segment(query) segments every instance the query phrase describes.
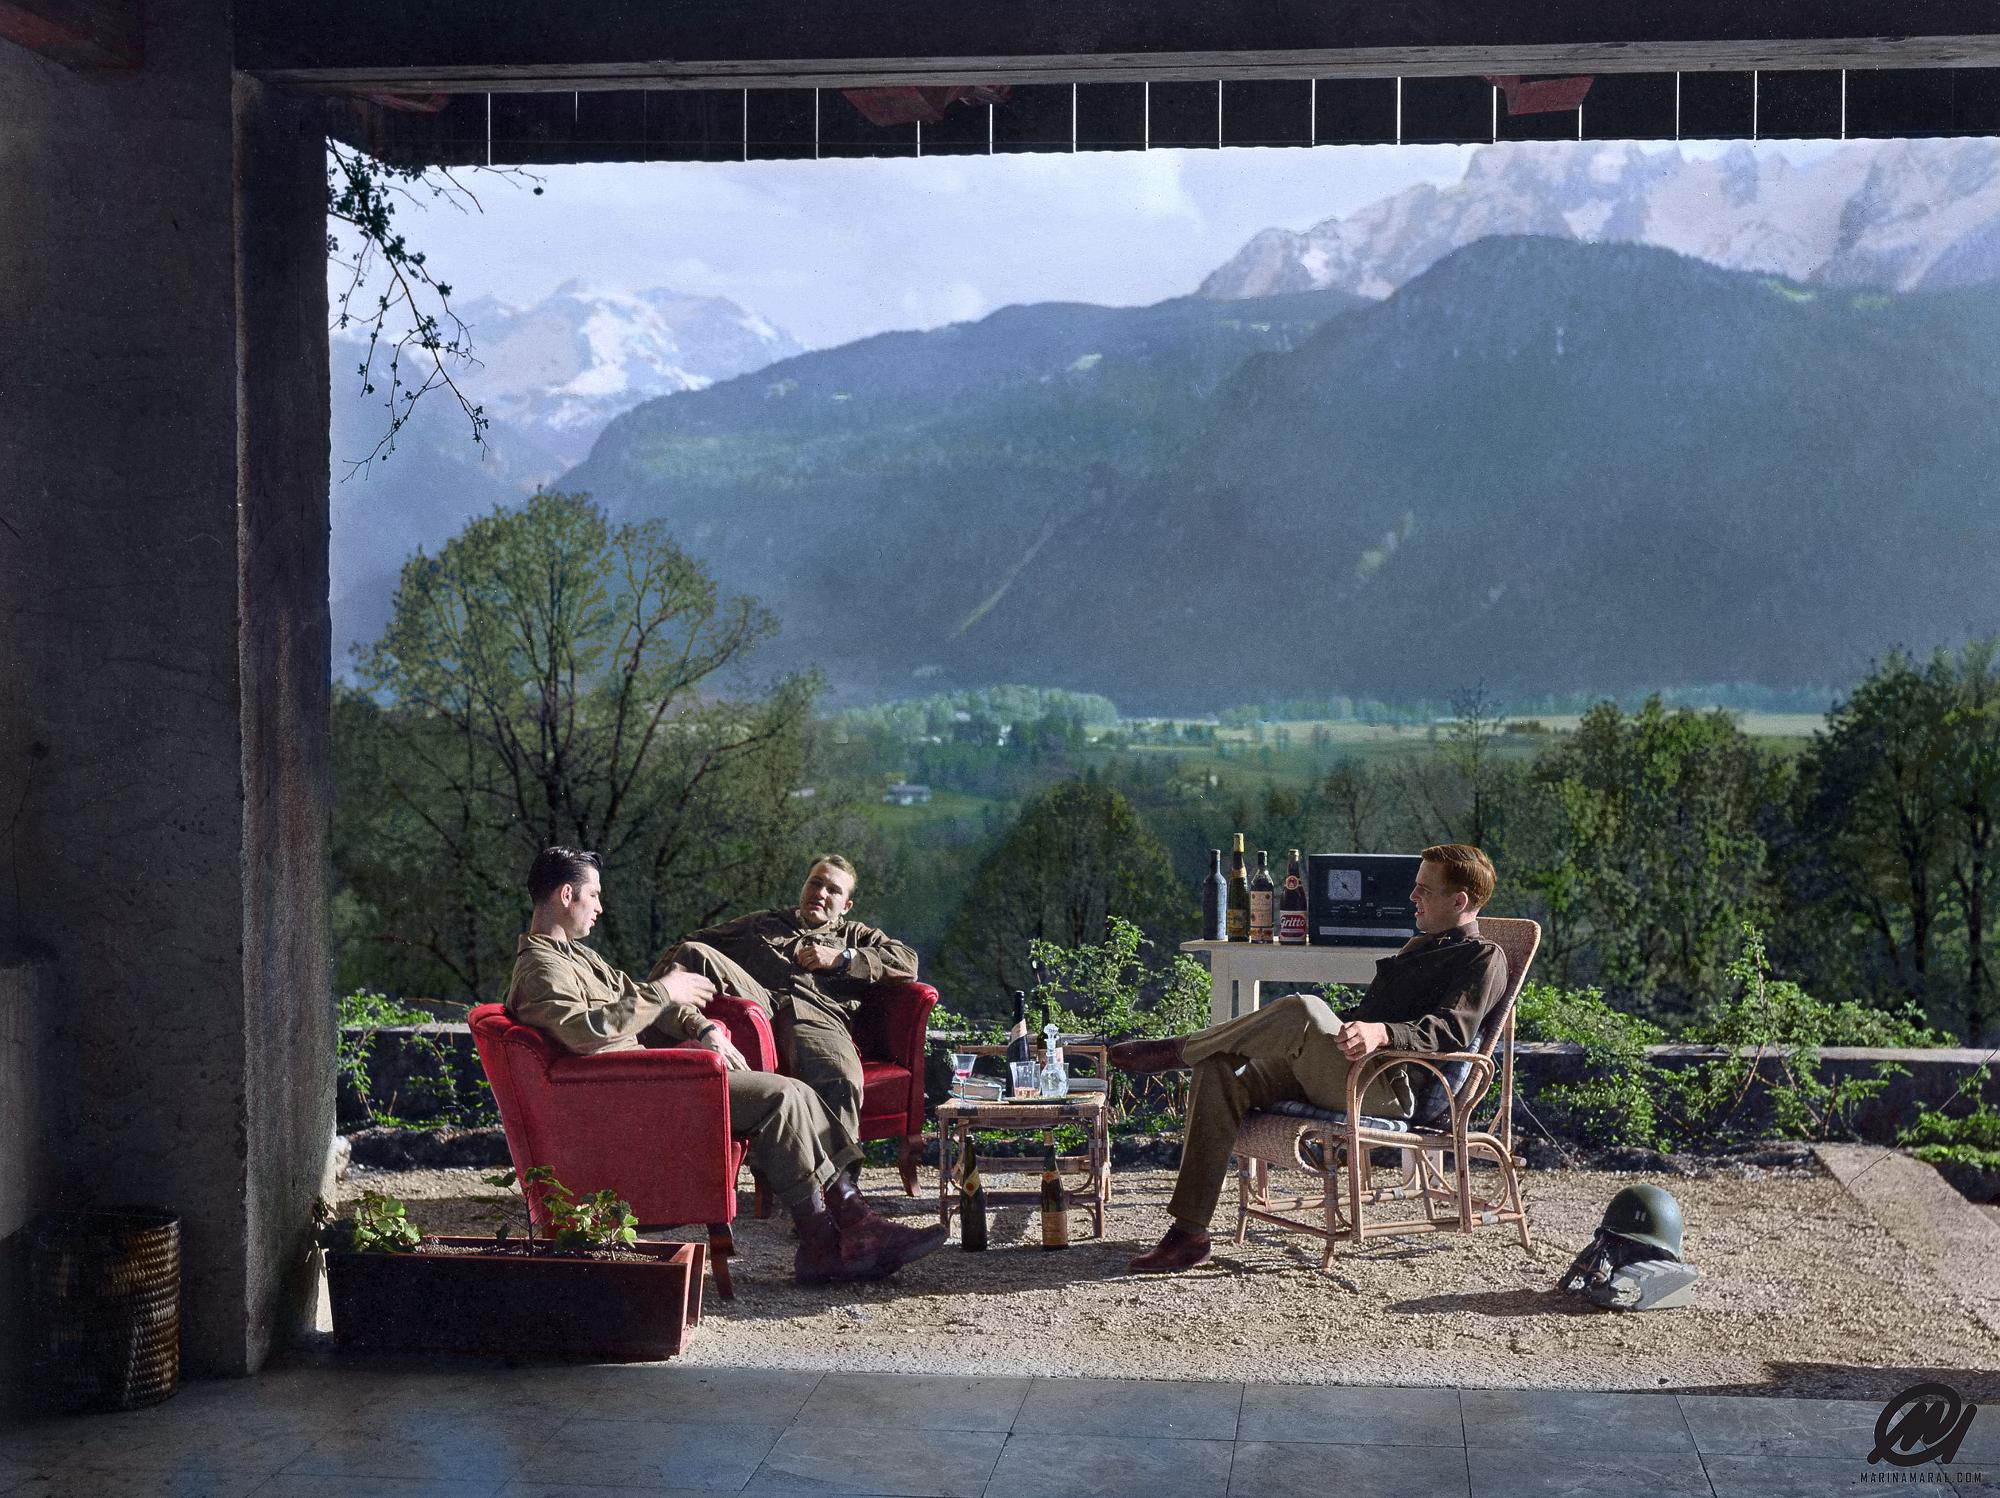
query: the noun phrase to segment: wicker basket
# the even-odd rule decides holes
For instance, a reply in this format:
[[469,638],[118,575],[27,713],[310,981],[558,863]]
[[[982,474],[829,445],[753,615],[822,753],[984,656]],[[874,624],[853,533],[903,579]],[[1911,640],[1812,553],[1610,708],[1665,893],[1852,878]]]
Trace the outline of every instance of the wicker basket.
[[180,1265],[178,1217],[160,1209],[129,1206],[53,1213],[37,1221],[30,1244],[30,1379],[35,1398],[46,1408],[70,1412],[127,1410],[157,1403],[171,1396],[178,1386]]

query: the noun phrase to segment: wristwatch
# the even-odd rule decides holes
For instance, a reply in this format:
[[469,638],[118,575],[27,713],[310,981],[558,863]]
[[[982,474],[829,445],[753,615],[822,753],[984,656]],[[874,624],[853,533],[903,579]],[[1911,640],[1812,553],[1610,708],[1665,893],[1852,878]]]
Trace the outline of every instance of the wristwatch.
[[845,972],[851,967],[856,955],[856,949],[849,946],[842,949],[840,957],[840,971]]

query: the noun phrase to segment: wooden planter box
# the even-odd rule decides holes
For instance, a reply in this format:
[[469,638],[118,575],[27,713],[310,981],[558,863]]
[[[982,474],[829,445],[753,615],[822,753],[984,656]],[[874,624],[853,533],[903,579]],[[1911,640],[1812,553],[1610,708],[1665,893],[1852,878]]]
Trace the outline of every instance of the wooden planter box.
[[[343,1351],[423,1351],[649,1362],[674,1356],[700,1318],[706,1244],[641,1242],[632,1249],[652,1262],[590,1259],[551,1255],[327,1252],[326,1259],[335,1343]],[[491,1247],[490,1239],[443,1237],[434,1241],[453,1247]]]

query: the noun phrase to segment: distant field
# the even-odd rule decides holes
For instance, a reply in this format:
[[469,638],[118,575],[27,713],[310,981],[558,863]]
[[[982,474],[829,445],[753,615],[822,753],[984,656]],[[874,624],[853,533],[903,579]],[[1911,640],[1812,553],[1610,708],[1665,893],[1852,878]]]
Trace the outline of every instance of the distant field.
[[877,824],[886,827],[912,828],[942,821],[979,818],[994,801],[989,798],[946,789],[934,789],[929,802],[905,807],[881,803],[879,799],[866,805],[864,812]]
[[[1219,727],[1215,729],[1216,742],[1237,745],[1277,744],[1281,734],[1289,737],[1291,748],[1311,747],[1317,733],[1320,742],[1341,745],[1409,746],[1427,743],[1433,736],[1444,737],[1452,725],[1447,721],[1413,724],[1376,723],[1347,720],[1285,720],[1247,727]],[[1825,714],[1731,711],[1746,734],[1759,738],[1806,738],[1825,728]],[[1534,723],[1552,733],[1575,732],[1583,715],[1573,714],[1525,715],[1505,720],[1507,729]],[[1179,749],[1192,746],[1163,744],[1131,746],[1142,749]],[[1508,735],[1532,739],[1540,735]]]

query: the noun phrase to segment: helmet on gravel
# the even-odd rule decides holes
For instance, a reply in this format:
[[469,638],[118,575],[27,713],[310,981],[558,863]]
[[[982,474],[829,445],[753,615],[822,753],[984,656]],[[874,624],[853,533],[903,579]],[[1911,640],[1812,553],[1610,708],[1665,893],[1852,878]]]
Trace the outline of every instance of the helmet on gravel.
[[1678,1261],[1681,1257],[1683,1238],[1682,1214],[1674,1196],[1660,1186],[1647,1183],[1627,1187],[1619,1191],[1608,1204],[1599,1229],[1652,1247]]

